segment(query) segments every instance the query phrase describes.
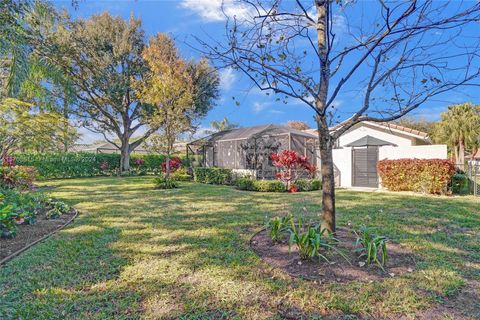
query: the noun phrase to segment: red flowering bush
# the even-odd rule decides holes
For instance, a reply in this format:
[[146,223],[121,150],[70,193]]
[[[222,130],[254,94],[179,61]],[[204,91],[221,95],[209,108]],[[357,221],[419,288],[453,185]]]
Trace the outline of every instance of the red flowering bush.
[[15,166],[15,161],[16,161],[15,157],[11,156],[5,156],[2,160],[2,166],[11,167]]
[[34,167],[22,166],[2,166],[0,169],[0,187],[7,188],[15,188],[28,189],[33,187],[33,183],[36,177],[37,173],[36,169]]
[[377,167],[382,185],[386,188],[392,191],[408,191],[421,192],[435,194],[441,194],[446,193],[448,185],[455,172],[455,166],[450,160],[436,159],[400,159],[398,160],[382,160],[378,162]]
[[[174,172],[181,167],[182,167],[182,162],[180,158],[178,157],[173,157],[169,159],[169,164],[170,172]],[[162,163],[162,168],[163,172],[166,172],[167,160]]]
[[139,167],[143,165],[144,165],[145,161],[146,160],[141,159],[138,159],[134,160],[134,165],[138,167]]
[[276,174],[277,179],[281,180],[285,183],[287,188],[290,192],[294,192],[298,191],[292,183],[296,181],[301,173],[307,172],[313,177],[316,171],[316,166],[312,164],[308,161],[307,157],[301,156],[296,152],[292,150],[284,150],[279,153],[272,153],[270,157],[273,162],[274,166],[279,170]]
[[107,161],[102,161],[100,165],[100,169],[103,171],[107,171],[109,169],[109,165]]

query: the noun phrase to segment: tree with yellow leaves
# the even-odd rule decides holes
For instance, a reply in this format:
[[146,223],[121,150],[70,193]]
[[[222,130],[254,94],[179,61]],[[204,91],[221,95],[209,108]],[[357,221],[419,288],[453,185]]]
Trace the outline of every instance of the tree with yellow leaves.
[[198,116],[195,100],[195,92],[196,88],[191,70],[192,66],[181,58],[172,39],[164,34],[160,33],[151,39],[149,44],[144,50],[142,56],[149,68],[150,72],[144,81],[139,82],[139,97],[142,102],[154,106],[155,110],[148,120],[150,127],[158,128],[158,133],[151,136],[147,143],[152,151],[166,153],[166,178],[170,176],[170,157],[172,153],[174,144],[179,135],[194,129],[194,122]]

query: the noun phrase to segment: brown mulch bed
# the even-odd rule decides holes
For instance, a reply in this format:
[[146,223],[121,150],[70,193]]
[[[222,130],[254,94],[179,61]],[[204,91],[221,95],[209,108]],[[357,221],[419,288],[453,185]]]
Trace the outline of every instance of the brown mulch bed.
[[47,236],[63,227],[74,219],[77,213],[77,212],[73,207],[70,213],[61,215],[58,219],[47,219],[44,212],[39,213],[37,216],[37,222],[32,225],[18,225],[17,233],[16,237],[9,239],[0,239],[0,264],[8,261],[11,256],[16,256],[16,254]]
[[336,247],[343,253],[350,262],[348,262],[339,254],[332,251],[325,253],[329,261],[321,260],[301,260],[298,253],[296,246],[292,245],[290,254],[287,239],[277,243],[273,242],[268,235],[266,230],[263,230],[254,235],[251,240],[251,247],[262,259],[272,266],[280,269],[293,277],[322,282],[339,282],[362,281],[367,282],[400,275],[409,272],[413,272],[415,268],[415,260],[411,252],[406,248],[398,244],[391,242],[387,242],[388,258],[385,268],[385,272],[376,265],[362,265],[362,261],[355,252],[355,244],[356,238],[353,232],[339,227],[335,236],[339,241]]

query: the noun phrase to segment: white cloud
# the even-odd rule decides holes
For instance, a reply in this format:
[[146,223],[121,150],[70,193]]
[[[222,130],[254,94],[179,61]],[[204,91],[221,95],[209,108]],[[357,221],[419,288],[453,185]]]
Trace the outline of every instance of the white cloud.
[[259,113],[263,111],[272,104],[270,103],[272,102],[254,102],[253,106],[252,108],[255,113]]
[[220,84],[223,90],[227,91],[231,89],[236,80],[236,75],[233,69],[231,68],[225,68],[220,71]]
[[[250,17],[250,10],[245,5],[234,0],[182,0],[181,5],[182,7],[187,9],[196,13],[206,21],[212,22],[221,21],[225,20],[225,15],[229,17],[235,17],[239,19],[244,19]],[[222,4],[223,6],[223,12],[222,9]]]
[[337,34],[341,34],[347,31],[347,21],[345,16],[338,14],[334,14],[333,17],[333,22],[332,26],[333,32]]

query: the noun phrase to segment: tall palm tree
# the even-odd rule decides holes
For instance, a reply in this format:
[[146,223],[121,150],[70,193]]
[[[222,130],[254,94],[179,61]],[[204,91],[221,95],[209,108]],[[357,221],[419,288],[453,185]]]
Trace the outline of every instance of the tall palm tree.
[[217,120],[210,122],[210,127],[211,125],[212,130],[206,130],[205,133],[209,134],[222,131],[238,128],[238,124],[232,123],[231,123],[227,117],[223,117],[225,118],[221,120]]
[[465,103],[463,104],[453,105],[448,107],[448,111],[442,113],[441,118],[442,119],[434,128],[432,137],[433,136],[434,141],[447,144],[453,152],[456,163],[458,167],[463,168],[465,161],[465,150],[467,149],[473,151],[478,147],[478,139],[480,135],[480,106],[476,106],[471,103]]

